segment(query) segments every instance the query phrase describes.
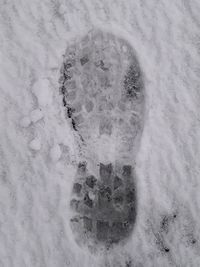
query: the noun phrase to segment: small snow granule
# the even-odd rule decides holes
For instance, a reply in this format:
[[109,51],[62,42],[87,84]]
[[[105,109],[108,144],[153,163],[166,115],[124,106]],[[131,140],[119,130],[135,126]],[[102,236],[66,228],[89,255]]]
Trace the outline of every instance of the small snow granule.
[[50,152],[51,159],[54,161],[58,161],[60,159],[61,155],[61,150],[59,145],[55,145],[54,148],[53,146]]
[[35,95],[38,101],[38,104],[42,106],[52,105],[52,94],[49,81],[48,80],[48,79],[43,78],[45,79],[39,79],[38,82],[37,80],[33,86],[32,91]]
[[29,117],[27,116],[26,116],[22,118],[20,122],[20,125],[25,128],[29,126],[31,123],[31,121]]
[[31,119],[31,121],[35,123],[41,119],[43,118],[43,112],[39,109],[35,109],[37,110],[33,110],[30,115]]
[[36,151],[40,150],[41,146],[41,143],[39,139],[37,138],[33,139],[29,144],[29,146],[32,150],[36,150]]

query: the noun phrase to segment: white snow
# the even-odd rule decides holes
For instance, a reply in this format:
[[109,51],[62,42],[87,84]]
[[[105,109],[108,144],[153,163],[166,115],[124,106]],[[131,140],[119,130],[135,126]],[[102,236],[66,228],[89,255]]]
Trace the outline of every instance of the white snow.
[[31,119],[32,122],[35,123],[43,118],[44,115],[43,114],[42,110],[38,109],[36,109],[32,111],[30,115]]
[[[149,267],[171,266],[186,267],[200,267],[200,261],[200,112],[200,77],[199,73],[200,59],[199,38],[200,20],[200,0],[178,0],[174,1],[158,0],[95,0],[41,1],[14,0],[1,2],[0,15],[0,75],[1,79],[0,88],[0,250],[0,267],[62,267],[66,266],[75,267],[108,267],[128,266],[125,262],[132,258],[132,266]],[[73,179],[76,171],[73,166],[75,151],[72,132],[65,118],[58,87],[59,70],[62,63],[62,56],[71,39],[80,37],[95,25],[128,39],[133,45],[145,76],[146,98],[146,120],[141,145],[136,164],[136,173],[138,200],[138,215],[133,234],[127,245],[101,257],[93,256],[83,249],[78,249],[73,240],[68,223],[69,215],[68,206]],[[165,217],[170,218],[166,230],[160,228]],[[160,250],[163,244],[169,247],[170,251],[166,253]],[[177,218],[171,219],[175,213]]]
[[59,160],[61,156],[61,150],[59,145],[54,145],[51,149],[50,151],[51,159],[55,162]]
[[20,121],[20,125],[25,128],[28,127],[31,123],[31,119],[27,116],[23,117]]
[[44,107],[52,104],[52,94],[49,81],[45,78],[41,79],[38,79],[34,84],[32,90],[36,97],[38,101],[38,104]]
[[41,143],[39,138],[36,138],[32,140],[29,144],[29,146],[32,150],[39,151],[41,147]]

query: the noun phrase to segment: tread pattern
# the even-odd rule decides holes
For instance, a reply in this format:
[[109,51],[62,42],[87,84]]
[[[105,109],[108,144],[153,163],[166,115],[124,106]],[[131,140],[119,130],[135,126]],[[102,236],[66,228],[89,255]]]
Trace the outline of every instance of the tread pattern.
[[[72,215],[70,222],[73,233],[78,244],[85,244],[92,246],[99,244],[108,247],[127,239],[131,234],[135,224],[137,211],[135,179],[131,165],[132,155],[138,153],[132,148],[137,146],[138,141],[142,134],[144,103],[144,88],[141,70],[132,48],[127,41],[105,32],[94,30],[87,34],[84,38],[68,47],[65,54],[59,82],[67,117],[71,120],[72,128],[81,135],[81,140],[88,149],[92,156],[86,157],[96,161],[99,166],[99,172],[96,176],[88,171],[86,162],[79,163],[75,180],[72,190],[72,195],[70,204]],[[104,155],[94,155],[103,151]],[[117,161],[121,167],[116,168]]]
[[88,175],[86,169],[81,175],[77,181],[73,184],[73,196],[70,204],[74,214],[70,222],[74,225],[74,220],[78,226],[79,232],[74,233],[79,237],[87,239],[89,235],[95,244],[102,243],[108,246],[115,243],[118,243],[129,236],[133,228],[136,217],[136,191],[132,174],[132,168],[130,165],[122,166],[121,173],[117,175],[113,169],[112,164],[105,165],[100,162],[99,175],[100,179],[96,179],[93,175]]

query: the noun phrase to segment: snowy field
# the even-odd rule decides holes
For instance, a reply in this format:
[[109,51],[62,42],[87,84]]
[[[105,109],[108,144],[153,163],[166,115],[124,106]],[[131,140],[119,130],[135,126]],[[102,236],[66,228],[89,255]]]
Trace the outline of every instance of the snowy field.
[[[47,1],[1,0],[0,8],[0,141],[0,267],[62,267],[66,266],[77,267],[163,267],[167,266],[188,267],[200,267],[200,85],[200,47],[200,2],[196,0],[176,0],[172,1],[160,0],[53,0]],[[138,211],[137,220],[131,240],[128,245],[97,257],[77,248],[70,233],[68,222],[69,213],[68,208],[69,196],[75,172],[76,152],[74,148],[74,139],[69,122],[65,117],[58,85],[59,73],[66,47],[71,40],[85,34],[93,27],[99,27],[124,36],[132,42],[145,77],[146,103],[145,125],[136,164],[138,199]]]

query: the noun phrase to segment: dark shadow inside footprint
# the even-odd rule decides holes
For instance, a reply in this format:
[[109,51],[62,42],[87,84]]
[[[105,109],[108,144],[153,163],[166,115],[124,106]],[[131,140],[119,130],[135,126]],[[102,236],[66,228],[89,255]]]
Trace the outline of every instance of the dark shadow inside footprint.
[[93,206],[93,202],[90,198],[87,192],[84,197],[84,204],[90,208],[94,207]]
[[117,176],[115,176],[114,179],[113,184],[114,190],[115,190],[122,186],[123,184],[122,179],[121,179]]
[[84,174],[86,171],[87,164],[84,160],[84,162],[79,162],[78,167],[78,173],[80,174]]
[[89,63],[89,59],[87,55],[86,55],[80,59],[80,62],[82,66],[86,64],[88,61]]
[[113,243],[118,243],[120,240],[124,235],[124,230],[123,223],[119,221],[115,221],[117,222],[113,222],[111,229],[111,236],[110,241]]
[[79,183],[74,183],[73,189],[73,193],[78,194],[76,195],[80,194],[82,187],[83,186]]
[[101,185],[99,189],[98,196],[98,204],[99,208],[102,208],[106,210],[109,206],[110,201],[111,203],[112,197],[112,192],[110,188],[111,187],[109,187],[102,185]]
[[132,226],[135,221],[136,215],[136,207],[134,206],[130,206],[128,209],[128,221]]
[[130,188],[126,189],[126,202],[129,203],[136,201],[135,200],[135,189],[133,188]]
[[124,165],[123,167],[123,171],[122,176],[123,174],[124,178],[129,178],[130,179],[132,175],[132,166],[130,165]]
[[117,205],[123,205],[123,199],[124,201],[123,194],[119,193],[117,193],[116,195],[115,193],[114,199],[114,203]]
[[86,216],[83,217],[84,223],[84,227],[87,231],[91,232],[93,227],[92,224],[92,219]]
[[92,189],[93,189],[96,184],[97,180],[93,175],[89,175],[91,176],[86,177],[86,185]]
[[111,182],[111,176],[113,168],[111,163],[107,165],[105,165],[101,163],[100,164],[100,177],[104,184],[110,184]]
[[141,76],[140,74],[139,67],[135,65],[131,65],[127,73],[124,78],[124,87],[126,95],[129,98],[138,98],[139,96],[139,94],[142,89],[142,85],[140,77]]
[[98,220],[97,223],[96,227],[97,231],[97,239],[100,241],[106,241],[108,240],[109,228],[109,222],[105,221],[102,221]]
[[72,210],[77,211],[78,211],[79,207],[80,201],[75,199],[73,199],[70,201],[70,205],[72,209]]

